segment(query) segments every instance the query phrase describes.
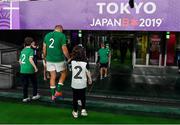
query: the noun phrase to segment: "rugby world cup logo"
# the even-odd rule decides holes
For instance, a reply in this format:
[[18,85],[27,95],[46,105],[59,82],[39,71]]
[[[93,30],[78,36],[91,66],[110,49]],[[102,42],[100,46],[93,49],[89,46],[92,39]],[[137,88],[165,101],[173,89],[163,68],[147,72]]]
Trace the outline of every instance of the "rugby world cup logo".
[[0,4],[0,29],[10,29],[10,12],[7,10],[2,9],[5,7],[9,7],[9,3],[3,3],[5,2],[1,3]]

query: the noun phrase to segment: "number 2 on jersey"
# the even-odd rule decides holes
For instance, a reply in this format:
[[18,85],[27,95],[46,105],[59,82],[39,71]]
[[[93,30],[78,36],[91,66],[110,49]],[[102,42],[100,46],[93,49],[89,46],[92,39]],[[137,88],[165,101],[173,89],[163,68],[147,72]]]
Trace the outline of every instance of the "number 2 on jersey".
[[49,41],[52,43],[49,45],[49,48],[54,48],[54,39],[52,37]]
[[82,79],[82,77],[80,75],[82,71],[82,67],[78,66],[75,66],[74,69],[78,69],[78,71],[76,75],[75,74],[74,79]]
[[25,64],[25,60],[26,56],[25,54],[22,54],[22,58],[21,63],[24,64]]

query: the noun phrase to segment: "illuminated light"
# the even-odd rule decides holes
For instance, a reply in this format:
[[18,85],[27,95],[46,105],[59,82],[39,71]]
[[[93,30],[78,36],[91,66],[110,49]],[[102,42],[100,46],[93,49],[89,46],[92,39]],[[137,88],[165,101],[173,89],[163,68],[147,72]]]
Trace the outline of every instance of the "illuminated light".
[[170,39],[170,32],[166,32],[166,39]]

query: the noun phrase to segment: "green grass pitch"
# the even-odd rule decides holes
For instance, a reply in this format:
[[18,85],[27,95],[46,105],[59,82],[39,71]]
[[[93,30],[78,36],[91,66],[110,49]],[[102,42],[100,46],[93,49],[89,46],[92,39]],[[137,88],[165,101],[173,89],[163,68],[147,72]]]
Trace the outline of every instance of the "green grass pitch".
[[79,117],[78,119],[74,119],[71,114],[72,110],[73,109],[67,108],[55,107],[43,105],[35,104],[28,104],[18,103],[12,102],[0,101],[0,124],[9,124],[14,123],[21,124],[54,124],[52,123],[59,124],[75,124],[73,123],[82,124],[96,124],[94,123],[101,124],[109,124],[113,123],[115,124],[119,123],[128,124],[132,123],[141,124],[141,123],[146,124],[151,124],[156,123],[160,124],[161,123],[167,123],[171,124],[176,123],[180,123],[180,119],[174,119],[158,117],[137,115],[120,114],[116,114],[104,112],[95,112],[97,111],[88,110],[89,115],[87,116],[89,117]]

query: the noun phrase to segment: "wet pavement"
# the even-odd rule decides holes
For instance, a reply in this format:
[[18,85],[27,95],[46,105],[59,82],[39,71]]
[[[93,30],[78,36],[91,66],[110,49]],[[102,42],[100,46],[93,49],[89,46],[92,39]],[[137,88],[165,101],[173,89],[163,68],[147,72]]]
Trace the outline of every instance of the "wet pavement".
[[[129,112],[147,112],[167,114],[174,114],[180,117],[180,75],[177,70],[177,67],[156,68],[150,67],[140,67],[132,68],[132,66],[124,64],[119,64],[115,65],[112,65],[110,69],[109,68],[109,73],[108,77],[101,80],[99,78],[99,67],[95,65],[90,66],[92,74],[93,80],[93,86],[88,86],[87,91],[87,106],[94,106],[97,110],[97,104],[99,107],[104,106],[102,109],[109,107],[110,110],[114,112],[115,111],[121,112],[125,110]],[[15,79],[15,86],[12,90],[5,89],[7,90],[0,90],[0,97],[5,97],[12,98],[12,94],[20,101],[22,98],[22,87],[21,82],[19,78],[19,74],[17,72]],[[49,80],[44,82],[42,72],[39,71],[38,76],[39,91],[42,96],[42,100],[41,101],[45,102],[50,100]],[[69,71],[69,75],[63,87],[64,103],[68,100],[68,105],[71,105],[72,97],[72,91],[70,86],[71,82],[71,74]],[[42,71],[42,66],[40,63],[39,67],[40,71]],[[30,86],[29,92],[32,91]],[[116,109],[111,109],[114,107]],[[60,104],[62,103],[60,100]]]
[[[88,86],[87,90],[87,94],[96,95],[98,95],[117,96],[115,97],[124,96],[142,97],[159,98],[175,99],[179,100],[180,98],[180,75],[178,72],[177,67],[156,68],[152,67],[138,67],[132,68],[132,66],[124,64],[118,64],[110,67],[108,77],[101,80],[99,78],[99,67],[95,65],[90,66],[92,74],[93,81],[93,85],[92,86]],[[38,73],[38,77],[39,89],[43,88],[44,89],[49,89],[49,81],[45,81],[44,82],[42,73]],[[69,74],[68,79],[67,79],[63,88],[64,91],[71,92],[71,72],[69,72]],[[20,81],[18,76],[17,74],[16,79],[15,86],[21,86]],[[42,64],[41,67],[40,69],[42,69]]]
[[94,81],[94,86],[92,90],[92,92],[98,93],[111,94],[122,96],[122,95],[131,96],[151,97],[162,98],[169,98],[180,99],[180,75],[176,67],[157,68],[149,67],[137,67],[133,68],[130,66],[125,65],[121,65],[121,67],[115,69],[112,67],[109,72],[109,76],[101,81],[98,76],[95,82]]

